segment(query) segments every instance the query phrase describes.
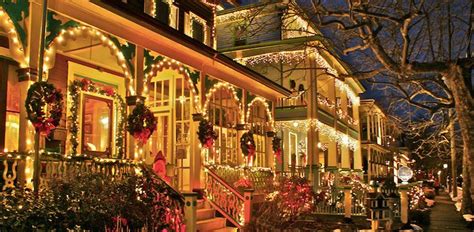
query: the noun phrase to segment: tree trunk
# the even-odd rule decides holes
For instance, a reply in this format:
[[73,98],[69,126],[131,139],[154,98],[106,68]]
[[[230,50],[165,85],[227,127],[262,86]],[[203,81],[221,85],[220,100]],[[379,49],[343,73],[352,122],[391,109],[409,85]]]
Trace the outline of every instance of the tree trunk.
[[[463,169],[462,177],[463,175],[462,190],[463,188],[462,195],[462,203],[461,210],[462,214],[471,214],[472,210],[472,205],[471,190],[470,188],[471,184],[469,172],[469,166],[467,165],[468,157],[464,156],[463,157]],[[463,177],[468,177],[466,178]]]
[[450,129],[449,127],[450,133],[450,143],[451,163],[451,186],[452,190],[453,198],[456,198],[458,193],[457,192],[457,185],[456,181],[457,173],[457,168],[456,149],[456,145],[455,140],[456,140],[454,123],[455,121],[453,115],[454,114],[453,110],[450,110]]
[[[473,139],[474,131],[474,101],[468,88],[465,83],[462,70],[460,66],[454,64],[450,66],[450,70],[447,76],[447,79],[455,101],[455,109],[460,127],[463,144],[463,199],[467,197],[467,193],[471,194],[472,192],[470,181],[474,172],[474,143]],[[469,203],[471,204],[472,195],[470,197]],[[465,168],[470,170],[464,170]],[[463,201],[463,205],[465,205]],[[470,204],[469,209],[470,211]]]

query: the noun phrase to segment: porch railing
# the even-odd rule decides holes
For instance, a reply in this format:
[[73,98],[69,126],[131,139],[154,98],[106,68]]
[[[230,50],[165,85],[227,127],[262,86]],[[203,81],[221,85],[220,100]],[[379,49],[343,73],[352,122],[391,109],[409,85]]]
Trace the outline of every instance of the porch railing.
[[[272,170],[268,168],[250,167],[234,167],[223,165],[214,165],[208,166],[206,168],[213,171],[218,177],[227,183],[230,187],[237,189],[233,184],[245,177],[248,180],[252,183],[252,187],[256,194],[265,194],[273,191],[274,174]],[[239,192],[242,193],[242,191]]]
[[227,183],[216,174],[213,169],[206,168],[206,192],[205,197],[211,205],[215,208],[222,214],[232,223],[236,226],[240,228],[244,225],[244,208],[245,200],[244,195],[235,189]]
[[[342,190],[338,189],[325,189],[322,191],[329,191],[329,198],[327,201],[318,203],[315,208],[316,214],[335,215],[344,215],[345,211],[344,200],[344,194]],[[365,194],[353,194],[352,198],[351,207],[351,215],[356,216],[366,216],[365,198]]]

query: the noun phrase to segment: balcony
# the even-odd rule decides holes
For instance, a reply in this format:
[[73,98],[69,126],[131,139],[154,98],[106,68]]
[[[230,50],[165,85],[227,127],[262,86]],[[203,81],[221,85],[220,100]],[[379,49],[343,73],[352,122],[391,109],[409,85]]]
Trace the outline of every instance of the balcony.
[[[276,104],[276,117],[275,117],[277,121],[295,120],[307,119],[308,94],[306,91],[298,93],[300,94],[293,96],[279,99]],[[334,101],[323,95],[318,93],[317,99],[318,105],[318,118],[322,121],[329,125],[334,125],[334,120],[336,119],[345,126],[347,126],[354,130],[358,130],[358,122],[351,117],[348,113],[341,108],[337,107]]]

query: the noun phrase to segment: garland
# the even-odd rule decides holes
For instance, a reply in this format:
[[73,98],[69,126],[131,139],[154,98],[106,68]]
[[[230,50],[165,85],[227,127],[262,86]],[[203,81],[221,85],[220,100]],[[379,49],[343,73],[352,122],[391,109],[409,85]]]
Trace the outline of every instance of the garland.
[[201,144],[204,148],[211,149],[214,144],[214,142],[218,137],[217,133],[215,132],[213,128],[213,124],[207,120],[206,121],[205,119],[200,121],[198,131],[198,138]]
[[253,132],[251,131],[247,131],[249,132],[244,133],[241,138],[240,141],[240,146],[244,155],[244,156],[248,156],[253,157],[255,154],[256,147],[255,142],[253,136]]
[[[28,90],[27,97],[25,103],[27,114],[28,120],[32,123],[35,128],[36,132],[41,134],[47,136],[59,125],[62,114],[63,102],[63,96],[60,90],[56,89],[54,85],[46,82],[37,82],[32,84]],[[46,108],[48,108],[50,112],[46,112]]]
[[70,115],[68,118],[71,124],[69,128],[69,131],[71,135],[70,141],[72,146],[72,156],[76,156],[77,154],[79,126],[79,120],[78,116],[79,114],[80,92],[86,92],[93,93],[114,98],[114,104],[117,108],[119,115],[119,119],[117,123],[115,143],[117,150],[116,158],[122,158],[124,151],[124,130],[126,114],[126,105],[124,101],[118,93],[116,93],[114,89],[110,88],[100,88],[96,87],[94,83],[87,79],[83,79],[81,80],[75,80],[69,87],[69,93],[72,101],[71,102]]
[[146,144],[147,140],[148,140],[155,130],[157,126],[157,122],[155,117],[153,113],[142,103],[138,103],[131,113],[128,117],[127,121],[128,123],[127,127],[127,131],[136,139],[142,144]]
[[279,164],[283,163],[282,162],[282,158],[281,157],[282,153],[281,142],[281,138],[274,136],[272,140],[272,148],[275,156]]

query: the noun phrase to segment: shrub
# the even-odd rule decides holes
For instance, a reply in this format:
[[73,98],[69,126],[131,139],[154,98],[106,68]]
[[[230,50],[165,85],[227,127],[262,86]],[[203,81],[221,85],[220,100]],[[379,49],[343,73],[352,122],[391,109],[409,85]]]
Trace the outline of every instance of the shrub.
[[118,179],[101,174],[87,173],[79,173],[68,178],[55,180],[50,183],[48,188],[42,189],[36,198],[30,190],[12,190],[0,193],[0,201],[4,204],[0,205],[0,230],[13,231],[29,231],[39,228],[47,230],[54,229],[62,231],[79,227],[86,230],[97,231],[103,231],[107,228],[114,228],[119,220],[125,226],[132,230],[147,227],[147,231],[161,231],[165,229],[169,231],[184,231],[183,218],[183,201],[180,195],[175,192],[149,170],[144,167],[142,175],[131,175]]

